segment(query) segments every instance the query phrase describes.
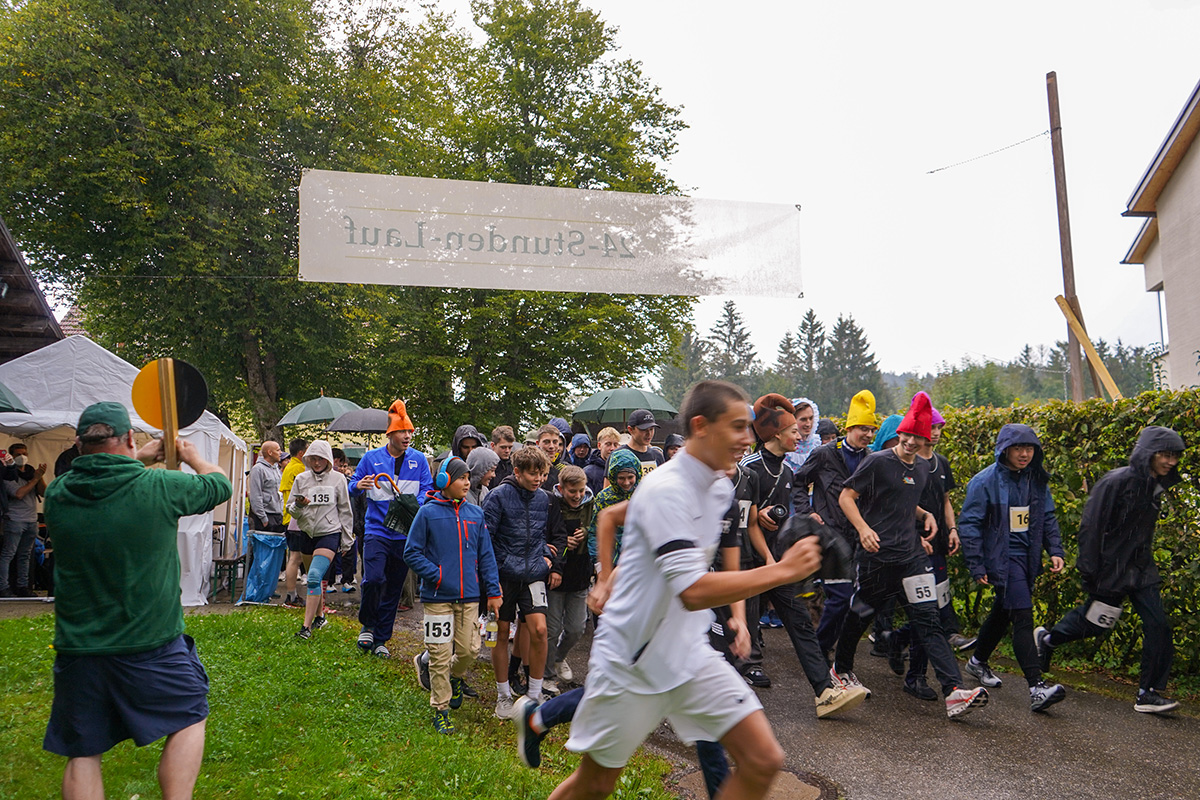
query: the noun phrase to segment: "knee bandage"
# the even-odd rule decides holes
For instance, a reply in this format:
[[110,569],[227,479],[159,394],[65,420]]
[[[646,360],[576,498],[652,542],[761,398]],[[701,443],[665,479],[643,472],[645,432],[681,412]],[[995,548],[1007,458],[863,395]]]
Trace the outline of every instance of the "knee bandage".
[[321,584],[331,562],[329,557],[322,555],[314,555],[307,575],[308,595],[322,595],[322,590]]

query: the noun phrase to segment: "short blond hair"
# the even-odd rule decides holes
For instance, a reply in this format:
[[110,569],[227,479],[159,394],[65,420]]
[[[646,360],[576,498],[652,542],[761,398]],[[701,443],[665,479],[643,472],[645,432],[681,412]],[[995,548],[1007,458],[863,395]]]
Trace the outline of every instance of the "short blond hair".
[[606,427],[598,432],[596,440],[598,445],[601,442],[610,440],[619,441],[620,437],[620,433],[613,427]]
[[575,486],[587,482],[587,476],[583,469],[573,464],[568,464],[561,466],[558,475],[558,483],[563,486]]

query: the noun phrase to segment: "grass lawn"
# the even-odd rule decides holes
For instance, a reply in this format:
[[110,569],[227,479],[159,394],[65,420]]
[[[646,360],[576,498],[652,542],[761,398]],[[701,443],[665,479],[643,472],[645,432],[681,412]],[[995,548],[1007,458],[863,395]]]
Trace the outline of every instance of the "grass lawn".
[[[523,767],[516,754],[513,725],[493,717],[494,687],[482,661],[472,667],[467,679],[482,695],[451,714],[457,731],[452,737],[434,733],[428,695],[418,687],[409,658],[421,647],[415,636],[402,632],[392,639],[393,659],[383,660],[361,655],[354,646],[358,625],[341,615],[330,616],[330,624],[305,643],[292,638],[301,620],[297,612],[255,607],[228,614],[187,616],[187,632],[194,637],[211,682],[205,759],[196,789],[196,797],[265,798],[406,798],[459,800],[545,797],[575,766],[578,758],[562,749],[568,730],[555,730],[543,743],[543,766],[538,772]],[[5,700],[0,708],[0,799],[57,797],[65,759],[42,751],[41,745],[52,699],[53,614],[0,621],[0,682]],[[104,756],[106,793],[108,798],[159,797],[155,773],[162,742],[140,749],[125,741]],[[640,752],[618,786],[617,798],[669,798],[662,779],[671,769],[666,761]]]

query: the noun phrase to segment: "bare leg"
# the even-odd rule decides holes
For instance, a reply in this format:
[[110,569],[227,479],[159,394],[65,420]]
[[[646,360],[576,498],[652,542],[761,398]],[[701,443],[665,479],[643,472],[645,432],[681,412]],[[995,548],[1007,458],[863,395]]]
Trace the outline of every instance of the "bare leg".
[[206,720],[202,720],[167,737],[160,760],[158,770],[158,778],[164,800],[191,800],[195,783],[199,773],[204,751]]
[[303,626],[311,628],[313,621],[318,614],[321,605],[323,601],[323,596],[319,595],[307,595],[306,599],[304,621]]
[[597,764],[585,753],[577,770],[553,791],[548,800],[603,800],[611,795],[623,768],[605,768]]
[[505,621],[497,621],[497,646],[491,649],[491,658],[497,683],[502,683],[508,680],[509,651],[508,653],[508,635],[510,623]]
[[736,769],[732,771],[717,795],[718,800],[757,800],[766,796],[777,773],[783,766],[784,754],[763,711],[759,710],[744,719],[730,730],[721,741],[735,761]]
[[296,595],[297,577],[301,563],[302,555],[297,551],[288,551],[285,569],[285,593],[288,595]]
[[62,791],[63,800],[104,800],[104,794],[101,767],[101,755],[72,758],[67,761],[63,776]]
[[525,650],[526,662],[529,666],[529,676],[534,679],[542,679],[544,672],[548,647],[546,620],[544,614],[530,614],[525,619],[522,628],[527,633],[528,643]]

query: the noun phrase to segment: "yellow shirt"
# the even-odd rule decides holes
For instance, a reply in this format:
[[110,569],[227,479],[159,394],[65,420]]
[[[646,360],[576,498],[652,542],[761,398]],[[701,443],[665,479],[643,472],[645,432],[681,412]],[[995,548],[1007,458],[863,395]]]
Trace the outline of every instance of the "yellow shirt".
[[303,458],[293,457],[289,461],[283,471],[280,483],[280,491],[283,497],[284,509],[282,517],[282,521],[285,526],[289,524],[292,516],[287,512],[286,508],[292,486],[297,476],[305,471],[306,467],[303,462]]

